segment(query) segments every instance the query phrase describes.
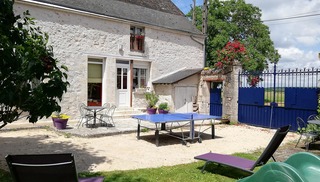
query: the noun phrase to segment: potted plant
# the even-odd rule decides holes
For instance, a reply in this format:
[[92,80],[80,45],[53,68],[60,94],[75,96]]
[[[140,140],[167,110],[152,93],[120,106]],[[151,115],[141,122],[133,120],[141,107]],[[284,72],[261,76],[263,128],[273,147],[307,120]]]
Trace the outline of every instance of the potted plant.
[[223,115],[221,119],[221,123],[225,124],[229,124],[230,122],[230,115]]
[[146,92],[145,95],[146,100],[148,104],[147,109],[147,113],[150,114],[155,114],[157,110],[156,104],[158,101],[159,100],[159,96],[157,95],[153,92]]
[[51,119],[52,117],[54,127],[56,127],[58,129],[66,129],[67,124],[68,120],[71,117],[65,114],[60,114],[59,112],[55,112],[51,115]]
[[159,104],[158,109],[159,114],[167,114],[169,111],[168,103],[164,102],[163,102]]

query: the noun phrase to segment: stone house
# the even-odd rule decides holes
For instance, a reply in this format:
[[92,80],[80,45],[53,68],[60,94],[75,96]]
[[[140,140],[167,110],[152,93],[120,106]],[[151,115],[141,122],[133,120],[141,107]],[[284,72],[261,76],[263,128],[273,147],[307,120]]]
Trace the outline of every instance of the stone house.
[[160,101],[168,101],[172,111],[183,111],[187,113],[191,100],[197,98],[199,91],[200,72],[204,65],[204,41],[205,37],[184,15],[170,0],[87,0],[72,1],[68,0],[15,0],[14,10],[17,15],[27,10],[36,21],[36,25],[41,27],[43,31],[49,34],[49,44],[53,46],[54,57],[69,68],[68,79],[70,86],[61,103],[62,111],[75,117],[79,116],[78,105],[84,103],[91,105],[102,105],[107,102],[113,103],[119,108],[145,108],[144,92],[154,90],[160,95]]

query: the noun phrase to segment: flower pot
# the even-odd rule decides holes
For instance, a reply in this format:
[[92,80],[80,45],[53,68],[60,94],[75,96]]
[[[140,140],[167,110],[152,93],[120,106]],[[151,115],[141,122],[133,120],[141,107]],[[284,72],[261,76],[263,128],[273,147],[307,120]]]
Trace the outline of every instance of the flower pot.
[[147,108],[147,113],[150,114],[156,114],[157,108]]
[[170,111],[166,110],[160,109],[158,110],[159,114],[166,114]]
[[58,129],[66,129],[68,119],[54,118],[52,118],[54,126]]
[[222,120],[221,118],[221,123],[225,124],[229,124],[230,122],[230,120],[225,118],[223,118]]

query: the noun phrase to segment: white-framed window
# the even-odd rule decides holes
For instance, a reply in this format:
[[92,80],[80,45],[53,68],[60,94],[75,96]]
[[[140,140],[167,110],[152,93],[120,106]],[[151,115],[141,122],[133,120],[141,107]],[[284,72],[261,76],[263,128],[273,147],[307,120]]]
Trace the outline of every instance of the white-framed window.
[[135,51],[144,52],[144,47],[145,33],[144,28],[140,27],[132,26],[130,28],[130,49],[131,51]]
[[133,89],[140,88],[147,88],[149,77],[149,69],[150,63],[146,62],[139,61],[135,61],[133,64],[133,74],[132,80],[133,78],[133,83],[132,87]]
[[147,84],[147,69],[145,68],[133,68],[133,89],[138,88],[145,88]]

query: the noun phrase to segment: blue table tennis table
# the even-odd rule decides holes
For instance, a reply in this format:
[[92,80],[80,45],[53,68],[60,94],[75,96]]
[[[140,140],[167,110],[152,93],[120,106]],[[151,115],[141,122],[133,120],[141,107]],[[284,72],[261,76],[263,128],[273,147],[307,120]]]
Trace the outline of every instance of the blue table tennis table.
[[[155,124],[155,137],[155,142],[156,146],[159,146],[159,132],[163,133],[176,138],[181,139],[182,144],[187,144],[188,140],[192,141],[197,140],[200,144],[202,141],[201,134],[205,131],[211,128],[211,135],[213,140],[215,136],[214,125],[214,120],[222,118],[219,116],[215,116],[203,114],[193,113],[170,113],[168,114],[155,114],[133,115],[132,118],[138,119],[137,139],[140,139],[140,129],[141,127],[150,129],[154,129],[152,128],[141,125],[142,121],[150,122]],[[190,127],[189,136],[184,136],[183,127],[188,126]],[[200,124],[200,128],[198,132],[195,131],[195,121],[202,121]],[[181,134],[180,136],[172,132],[172,129],[177,129],[177,128],[181,129]],[[205,120],[210,120],[210,126],[204,129],[203,128]],[[171,123],[171,126],[167,126],[168,123]],[[198,134],[196,137],[196,133]]]

